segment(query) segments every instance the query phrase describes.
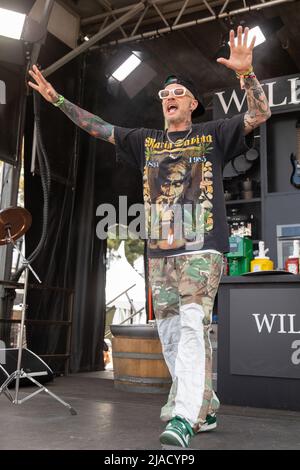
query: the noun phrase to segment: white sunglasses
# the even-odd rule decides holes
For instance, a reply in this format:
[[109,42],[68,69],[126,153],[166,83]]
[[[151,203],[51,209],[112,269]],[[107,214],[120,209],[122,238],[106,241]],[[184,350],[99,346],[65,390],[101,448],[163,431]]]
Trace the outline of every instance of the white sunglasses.
[[188,90],[184,87],[177,87],[179,88],[166,89],[160,90],[158,93],[159,98],[162,100],[167,98],[171,95],[173,95],[175,97],[181,97],[187,95],[192,96]]

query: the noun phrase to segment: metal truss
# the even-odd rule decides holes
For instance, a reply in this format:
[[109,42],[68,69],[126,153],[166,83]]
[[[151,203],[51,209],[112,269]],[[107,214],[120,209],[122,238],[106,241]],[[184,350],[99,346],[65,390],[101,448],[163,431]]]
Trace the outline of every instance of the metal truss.
[[[183,0],[179,1],[163,0],[143,0],[138,3],[134,3],[114,10],[108,0],[96,0],[102,8],[106,10],[105,12],[93,17],[82,19],[82,29],[91,25],[96,25],[96,32],[90,37],[89,41],[85,42],[44,70],[44,76],[48,76],[65,64],[80,54],[89,49],[105,37],[109,37],[111,33],[114,33],[114,40],[105,44],[101,43],[100,48],[109,44],[115,44],[146,39],[158,36],[181,29],[188,28],[203,23],[226,18],[251,11],[255,11],[281,4],[296,1],[294,0],[253,0],[257,2],[255,3],[251,0]],[[185,15],[194,15],[199,12],[199,17],[190,21],[182,22]],[[158,26],[162,21],[164,26],[160,28],[151,29],[152,24]],[[230,9],[230,4],[236,7],[240,2],[240,8]],[[120,38],[115,39],[116,31],[120,31]],[[134,17],[136,21],[133,24],[132,20]],[[132,28],[129,33],[127,31]]]
[[[144,7],[134,24],[131,19],[123,26],[120,37],[109,42],[109,44],[121,43],[150,38],[170,32],[219,19],[223,19],[252,11],[256,11],[281,4],[292,2],[296,0],[183,0],[179,1],[169,0],[150,0],[143,1]],[[116,20],[121,15],[133,8],[136,4],[132,3],[121,8],[112,9],[110,1],[106,0],[96,0],[102,7],[105,6],[106,11],[98,15],[83,19],[81,22],[82,29],[87,31],[96,25],[100,25],[111,20]],[[189,21],[184,21],[187,17],[191,18],[191,16],[197,16],[197,18]]]

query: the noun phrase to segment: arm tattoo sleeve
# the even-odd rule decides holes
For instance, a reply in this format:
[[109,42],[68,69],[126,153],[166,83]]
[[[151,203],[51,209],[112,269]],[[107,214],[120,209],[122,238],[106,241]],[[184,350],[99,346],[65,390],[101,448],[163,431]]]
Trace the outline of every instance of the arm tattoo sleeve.
[[72,103],[65,99],[63,104],[59,108],[78,126],[87,132],[94,137],[100,139],[105,140],[114,144],[114,126],[106,122],[99,117],[90,113],[90,112],[84,110]]
[[245,134],[247,134],[264,122],[271,116],[271,112],[269,106],[268,101],[264,92],[257,78],[244,78],[244,84],[246,91],[248,107],[248,110],[245,114],[244,119],[244,124]]

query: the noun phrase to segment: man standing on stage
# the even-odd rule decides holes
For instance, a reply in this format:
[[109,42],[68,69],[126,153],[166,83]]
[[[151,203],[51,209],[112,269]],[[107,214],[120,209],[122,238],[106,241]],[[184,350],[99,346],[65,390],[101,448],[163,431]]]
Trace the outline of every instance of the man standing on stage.
[[159,95],[162,101],[162,110],[168,127],[166,131],[147,129],[128,129],[115,126],[67,101],[63,96],[59,95],[34,66],[30,73],[36,83],[29,82],[30,86],[41,93],[44,98],[58,107],[79,126],[95,137],[106,140],[116,145],[117,157],[128,162],[141,170],[143,175],[146,221],[149,227],[148,248],[150,281],[152,288],[155,314],[165,360],[169,368],[173,381],[167,404],[162,409],[161,418],[168,423],[160,438],[161,444],[188,447],[191,439],[196,433],[211,430],[216,427],[216,412],[219,406],[218,400],[212,389],[212,356],[209,334],[213,305],[222,272],[222,255],[229,250],[228,237],[222,179],[222,166],[229,160],[246,151],[245,136],[269,118],[271,113],[265,94],[254,73],[252,66],[252,54],[255,38],[247,45],[248,28],[238,27],[235,44],[234,31],[230,32],[230,59],[219,58],[218,62],[233,70],[246,90],[248,109],[247,113],[227,119],[192,125],[192,115],[201,109],[197,88],[190,80],[179,75],[168,76]]

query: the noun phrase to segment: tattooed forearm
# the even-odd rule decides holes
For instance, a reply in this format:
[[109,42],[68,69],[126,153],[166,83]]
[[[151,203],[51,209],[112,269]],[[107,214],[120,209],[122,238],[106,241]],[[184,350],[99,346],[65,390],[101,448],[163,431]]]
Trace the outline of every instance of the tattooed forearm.
[[244,78],[244,86],[246,90],[247,99],[248,105],[248,110],[245,114],[244,119],[244,124],[245,134],[247,134],[264,122],[271,116],[271,112],[269,106],[268,101],[264,92],[257,78],[253,77],[254,78]]
[[115,144],[114,137],[114,126],[106,122],[99,117],[90,113],[90,112],[84,110],[72,103],[65,99],[63,103],[60,108],[75,124],[87,132],[94,137],[108,141]]

